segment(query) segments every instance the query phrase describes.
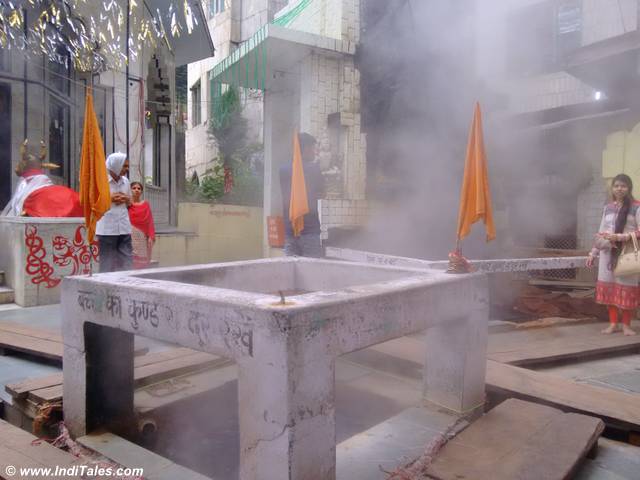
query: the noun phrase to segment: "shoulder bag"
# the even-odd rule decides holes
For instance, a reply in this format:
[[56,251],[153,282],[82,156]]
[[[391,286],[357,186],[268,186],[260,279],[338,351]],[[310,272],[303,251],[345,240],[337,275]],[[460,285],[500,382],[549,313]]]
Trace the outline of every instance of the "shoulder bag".
[[617,264],[614,270],[614,275],[621,277],[640,274],[640,254],[638,246],[638,242],[635,232],[631,232],[631,240],[626,242],[618,259]]

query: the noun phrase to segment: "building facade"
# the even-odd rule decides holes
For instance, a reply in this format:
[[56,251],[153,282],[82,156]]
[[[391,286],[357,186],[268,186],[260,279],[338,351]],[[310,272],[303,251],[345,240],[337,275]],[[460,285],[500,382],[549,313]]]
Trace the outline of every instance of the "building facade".
[[[213,55],[213,45],[204,21],[204,12],[197,1],[193,6],[193,15],[200,19],[190,35],[185,32],[179,37],[166,36],[166,41],[144,42],[128,64],[128,68],[109,66],[102,72],[93,74],[74,70],[71,61],[64,63],[50,61],[42,55],[26,54],[17,48],[0,50],[0,169],[0,204],[5,205],[19,180],[12,172],[19,159],[20,144],[27,138],[32,145],[43,141],[48,148],[48,161],[60,166],[49,173],[55,182],[77,189],[86,88],[93,85],[94,106],[100,126],[106,154],[115,151],[128,152],[130,161],[130,179],[147,183],[146,194],[152,205],[158,226],[170,225],[175,221],[176,187],[179,167],[184,165],[183,155],[176,147],[176,132],[181,122],[176,103],[176,66]],[[154,20],[150,13],[163,6],[154,0],[148,0],[131,12],[149,21]],[[86,3],[86,11],[77,12],[82,18],[99,17],[101,3]],[[125,40],[122,36],[122,52],[125,52]],[[127,1],[120,2],[126,10]]]
[[[207,98],[209,107],[214,103],[215,89],[231,85],[240,88],[245,107],[244,112],[254,137],[264,144],[264,229],[266,233],[268,217],[282,215],[282,201],[278,176],[279,167],[291,161],[293,131],[306,131],[318,139],[318,161],[326,176],[327,194],[318,204],[323,238],[327,238],[329,228],[340,225],[364,224],[367,214],[365,195],[365,140],[360,128],[360,76],[353,60],[360,35],[360,0],[299,0],[290,2],[269,0],[232,1],[226,0],[222,12],[218,8],[219,2],[213,2],[213,16],[209,24],[219,51],[228,55],[190,66],[189,82],[192,93],[190,109],[200,99]],[[187,172],[203,172],[216,156],[203,121],[204,110],[190,114],[190,127],[187,133]],[[264,254],[268,256],[280,253],[269,248],[265,232]],[[208,82],[209,93],[202,89]]]
[[[495,117],[501,117],[511,140],[500,139],[501,146],[495,148],[503,158],[503,162],[523,163],[522,175],[529,178],[519,192],[527,191],[522,209],[514,216],[536,218],[529,224],[544,233],[544,247],[588,249],[597,231],[607,193],[607,181],[617,173],[630,173],[633,178],[639,165],[630,152],[635,150],[634,126],[640,121],[640,115],[635,98],[640,81],[637,71],[639,1],[630,0],[512,0],[502,2],[477,0],[477,70],[484,81],[503,100]],[[516,222],[511,228],[518,229],[520,224]]]

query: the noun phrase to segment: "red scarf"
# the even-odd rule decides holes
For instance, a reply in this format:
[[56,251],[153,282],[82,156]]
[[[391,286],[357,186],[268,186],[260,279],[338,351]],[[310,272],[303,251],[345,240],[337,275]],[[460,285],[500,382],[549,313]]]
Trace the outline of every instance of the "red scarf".
[[148,201],[144,201],[137,204],[131,204],[129,211],[129,215],[132,226],[140,230],[148,237],[155,240],[155,231],[152,213]]

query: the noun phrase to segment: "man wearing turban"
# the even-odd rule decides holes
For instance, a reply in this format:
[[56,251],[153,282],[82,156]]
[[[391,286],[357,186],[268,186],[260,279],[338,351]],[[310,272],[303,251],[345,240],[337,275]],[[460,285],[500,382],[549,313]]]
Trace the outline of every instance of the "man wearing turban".
[[107,173],[109,177],[109,183],[111,198],[111,207],[96,224],[96,231],[100,252],[100,272],[108,272],[122,270],[128,270],[132,268],[132,246],[131,235],[132,229],[127,208],[131,205],[131,193],[130,182],[126,176],[128,165],[126,154],[117,152],[109,155],[106,160]]

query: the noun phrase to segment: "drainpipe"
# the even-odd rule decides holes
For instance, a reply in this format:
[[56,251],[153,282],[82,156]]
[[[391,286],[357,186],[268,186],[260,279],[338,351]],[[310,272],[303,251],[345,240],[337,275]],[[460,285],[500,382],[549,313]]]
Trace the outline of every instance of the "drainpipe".
[[125,49],[126,51],[126,63],[125,80],[126,114],[125,112],[126,120],[126,151],[127,159],[129,159],[130,128],[129,121],[129,72],[130,53],[129,48],[130,26],[130,0],[127,0],[126,36],[125,39],[126,43]]
[[[23,140],[27,139],[28,133],[27,116],[28,118],[28,82],[27,78],[28,74],[27,67],[27,63],[26,52],[23,58],[23,78],[24,100],[23,107],[24,105],[23,118],[23,132],[24,130]],[[26,43],[27,35],[27,11],[24,7],[23,12],[24,21],[23,28],[24,39]]]

